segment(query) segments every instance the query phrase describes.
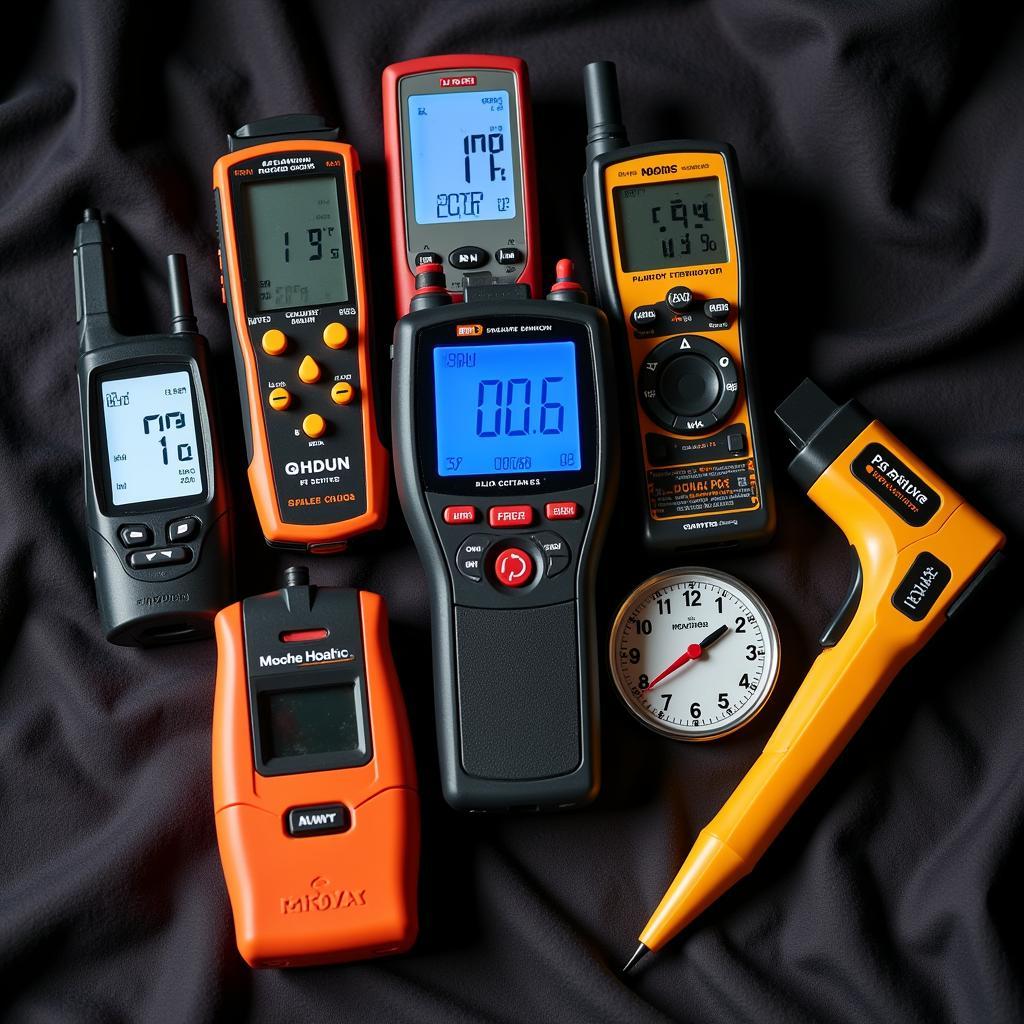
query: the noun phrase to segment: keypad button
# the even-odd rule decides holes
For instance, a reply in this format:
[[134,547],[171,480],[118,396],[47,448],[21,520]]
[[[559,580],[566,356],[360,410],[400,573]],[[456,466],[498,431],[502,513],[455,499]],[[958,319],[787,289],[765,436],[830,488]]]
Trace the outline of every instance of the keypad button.
[[692,291],[688,288],[684,287],[673,287],[668,292],[665,300],[670,309],[676,312],[682,312],[689,308],[694,298]]
[[288,390],[282,387],[277,387],[272,389],[268,396],[268,402],[271,407],[278,411],[283,411],[289,408],[292,403],[292,395]]
[[142,551],[133,551],[129,557],[129,565],[135,569],[156,568],[168,565],[180,564],[190,561],[191,553],[187,547],[179,546],[171,546],[166,548]]
[[489,525],[496,528],[513,528],[529,526],[534,522],[534,512],[532,507],[528,505],[510,505],[506,506],[495,506],[490,508],[488,517]]
[[299,379],[306,384],[313,384],[319,381],[322,375],[322,371],[320,365],[311,356],[306,355],[301,362],[298,371]]
[[327,427],[327,423],[323,416],[316,413],[312,413],[304,417],[302,424],[302,429],[306,436],[315,439],[322,437],[326,433]]
[[289,835],[297,838],[338,833],[346,831],[351,827],[351,816],[347,807],[339,803],[314,805],[290,808],[286,816],[286,828]]
[[656,307],[652,305],[645,305],[633,309],[630,315],[630,321],[635,331],[653,331],[657,323],[658,315]]
[[569,520],[578,518],[580,514],[580,507],[578,503],[574,501],[556,501],[545,504],[544,514],[546,519],[551,520]]
[[721,322],[727,320],[730,314],[731,308],[730,304],[727,300],[720,298],[713,298],[705,301],[703,305],[703,311],[708,320],[714,322]]
[[485,534],[475,534],[467,538],[460,547],[456,555],[456,566],[461,575],[475,582],[479,582],[483,579],[485,554],[494,538]]
[[267,330],[262,336],[261,345],[266,354],[272,356],[280,356],[287,350],[288,344],[288,340],[285,334],[280,330],[275,328]]
[[534,574],[534,565],[533,560],[527,552],[517,547],[509,547],[499,552],[494,563],[494,574],[500,584],[512,588],[519,588],[529,583]]
[[477,521],[479,514],[478,510],[472,505],[446,506],[443,511],[443,518],[445,523],[450,525],[465,524],[471,524]]
[[524,259],[524,255],[519,249],[512,247],[503,247],[495,251],[494,258],[499,265],[512,265],[522,263]]
[[339,322],[330,322],[323,330],[322,337],[325,345],[330,348],[336,350],[343,348],[347,343],[349,339],[349,330],[347,326]]
[[191,540],[197,536],[201,526],[200,521],[195,517],[190,516],[171,521],[167,527],[167,539],[171,542],[182,542]]
[[552,532],[542,532],[532,535],[532,539],[543,551],[545,559],[545,572],[548,577],[556,576],[567,568],[571,560],[571,554],[569,546],[565,539],[556,533]]
[[340,405],[346,405],[352,402],[355,395],[355,389],[351,383],[344,381],[339,381],[334,384],[331,391],[331,398],[334,403]]
[[120,540],[123,546],[128,547],[134,547],[148,545],[152,540],[152,534],[150,528],[143,524],[126,524],[119,529],[118,534]]
[[456,248],[449,254],[448,261],[453,268],[463,270],[471,270],[481,268],[489,262],[489,254],[479,246],[467,245]]
[[427,264],[443,264],[443,259],[441,255],[433,251],[425,250],[416,254],[414,262],[417,267]]

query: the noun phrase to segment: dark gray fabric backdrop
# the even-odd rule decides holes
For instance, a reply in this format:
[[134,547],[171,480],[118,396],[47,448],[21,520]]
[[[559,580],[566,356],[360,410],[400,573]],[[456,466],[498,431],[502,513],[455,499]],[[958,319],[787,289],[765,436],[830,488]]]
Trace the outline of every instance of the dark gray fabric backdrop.
[[[50,0],[7,12],[0,77],[0,1014],[15,1022],[217,1021],[1011,1021],[1023,1016],[1019,954],[1022,779],[1019,560],[902,674],[854,742],[752,876],[627,986],[615,973],[692,839],[754,757],[815,653],[815,639],[847,586],[844,539],[785,478],[782,438],[774,434],[781,528],[768,549],[705,561],[750,580],[773,608],[783,634],[784,672],[770,707],[748,730],[714,745],[677,746],[635,726],[603,680],[605,787],[595,807],[580,814],[480,821],[457,816],[439,801],[433,735],[428,623],[422,575],[396,505],[387,532],[349,555],[316,562],[319,582],[360,585],[384,593],[417,744],[424,812],[421,939],[412,954],[392,961],[289,972],[249,972],[235,953],[210,812],[209,726],[215,659],[213,642],[149,652],[108,647],[98,634],[83,521],[70,246],[80,209],[96,204],[121,224],[126,330],[167,322],[163,253],[187,252],[201,328],[213,344],[239,523],[240,593],[272,589],[287,558],[264,549],[244,481],[226,318],[218,298],[210,172],[227,130],[259,116],[312,109],[336,121],[363,156],[379,344],[387,345],[392,314],[380,119],[379,72],[392,60],[451,51],[512,52],[528,60],[533,78],[545,268],[564,253],[586,268],[580,189],[584,128],[579,69],[590,59],[618,60],[632,139],[716,135],[736,145],[746,180],[753,344],[760,350],[764,404],[773,406],[806,371],[841,398],[854,394],[1018,541],[1023,523],[1022,388],[1022,25],[955,2],[724,0],[715,3],[447,2],[127,4]],[[673,560],[641,560],[628,527],[613,531],[600,598],[603,617],[641,577]]]

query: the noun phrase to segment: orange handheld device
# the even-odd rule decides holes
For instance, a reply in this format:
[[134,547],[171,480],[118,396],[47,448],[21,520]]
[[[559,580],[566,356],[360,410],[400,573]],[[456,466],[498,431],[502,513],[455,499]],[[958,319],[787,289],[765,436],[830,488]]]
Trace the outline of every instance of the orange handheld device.
[[821,640],[824,647],[757,761],[714,819],[706,826],[640,938],[641,943],[627,969],[648,951],[660,948],[752,868],[853,735],[898,671],[958,609],[997,562],[1006,537],[853,401],[837,407],[811,380],[806,380],[776,410],[798,452],[789,469],[814,502],[842,529],[851,545],[854,569],[849,592]]
[[213,792],[218,845],[232,907],[238,950],[251,967],[282,967],[346,961],[404,951],[412,945],[417,931],[416,893],[419,850],[419,810],[414,763],[405,709],[388,646],[386,611],[382,598],[364,591],[310,586],[305,569],[288,569],[285,589],[247,599],[223,609],[215,619],[218,665],[213,721]]
[[529,85],[526,64],[517,58],[475,54],[459,54],[409,60],[389,66],[383,73],[383,111],[397,317],[407,314],[416,285],[416,269],[423,264],[442,264],[446,287],[454,301],[461,301],[463,273],[488,270],[504,284],[526,284],[533,299],[542,297]]
[[642,497],[644,543],[653,550],[673,550],[764,541],[774,531],[774,504],[750,356],[738,166],[733,148],[720,142],[673,140],[630,146],[623,126],[614,63],[602,61],[586,65],[584,77],[588,121],[587,166],[584,181],[592,266],[598,305],[604,309],[621,342],[622,375],[630,391],[624,400],[637,457],[634,486]]
[[317,116],[289,115],[253,122],[228,137],[229,153],[216,162],[213,174],[222,267],[222,294],[230,315],[248,461],[248,475],[261,527],[269,545],[321,553],[341,550],[351,536],[383,526],[386,516],[388,469],[374,388],[376,366],[370,324],[357,153]]

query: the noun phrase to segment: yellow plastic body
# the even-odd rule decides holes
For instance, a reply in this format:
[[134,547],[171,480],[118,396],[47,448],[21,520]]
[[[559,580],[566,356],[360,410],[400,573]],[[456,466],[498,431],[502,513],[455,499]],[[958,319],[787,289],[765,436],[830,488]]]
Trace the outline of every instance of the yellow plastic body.
[[[809,489],[809,497],[840,527],[856,550],[863,570],[863,588],[856,612],[838,643],[820,653],[758,759],[712,821],[703,829],[678,874],[639,938],[649,949],[658,950],[752,868],[850,739],[900,669],[932,636],[945,621],[948,609],[976,574],[1004,544],[1006,538],[876,421],[864,429]],[[939,494],[940,507],[923,527],[910,526],[850,471],[855,458],[874,440],[884,445]],[[953,576],[921,621],[914,621],[895,607],[891,598],[919,554],[927,552],[947,564]]]

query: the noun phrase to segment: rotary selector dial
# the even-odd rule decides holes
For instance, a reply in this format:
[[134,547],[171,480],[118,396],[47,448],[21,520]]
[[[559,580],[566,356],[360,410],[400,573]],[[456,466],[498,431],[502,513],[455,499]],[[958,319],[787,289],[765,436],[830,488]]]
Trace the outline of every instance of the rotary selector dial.
[[706,434],[725,421],[735,405],[739,389],[738,375],[734,360],[724,348],[708,338],[697,335],[681,335],[666,339],[652,350],[641,365],[638,380],[640,399],[646,411],[653,421],[668,431],[683,435]]

